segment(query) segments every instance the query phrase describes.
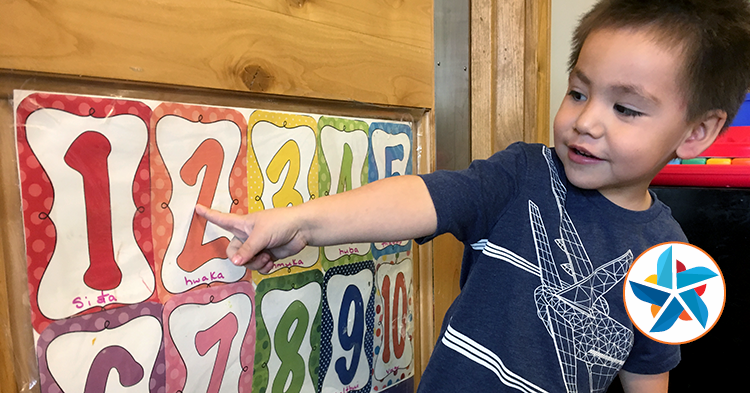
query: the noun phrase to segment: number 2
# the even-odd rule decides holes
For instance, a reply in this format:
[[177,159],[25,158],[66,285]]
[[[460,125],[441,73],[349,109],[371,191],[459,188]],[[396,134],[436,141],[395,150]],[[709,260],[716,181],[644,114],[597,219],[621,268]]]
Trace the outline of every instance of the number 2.
[[[181,179],[190,186],[195,186],[197,178],[202,168],[206,168],[197,203],[211,207],[219,180],[224,156],[224,152],[220,143],[214,139],[207,139],[197,148],[192,156],[185,163],[180,172]],[[224,251],[230,242],[227,238],[221,237],[205,244],[202,241],[206,226],[206,219],[194,214],[191,222],[184,249],[177,258],[177,264],[186,271],[191,272],[198,268],[206,261],[223,257],[217,250]]]

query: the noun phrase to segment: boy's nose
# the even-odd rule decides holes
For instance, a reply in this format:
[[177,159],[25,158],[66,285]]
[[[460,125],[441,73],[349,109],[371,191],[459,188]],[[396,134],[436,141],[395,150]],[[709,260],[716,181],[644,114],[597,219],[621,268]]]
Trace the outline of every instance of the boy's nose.
[[586,134],[596,139],[601,137],[604,133],[605,129],[602,119],[601,109],[597,107],[596,103],[589,101],[582,109],[577,118],[574,124],[574,127],[577,132],[581,134]]

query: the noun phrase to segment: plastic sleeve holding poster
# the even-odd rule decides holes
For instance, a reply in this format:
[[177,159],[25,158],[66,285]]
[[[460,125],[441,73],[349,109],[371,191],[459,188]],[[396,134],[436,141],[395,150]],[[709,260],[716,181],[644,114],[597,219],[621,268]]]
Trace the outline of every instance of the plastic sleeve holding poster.
[[412,174],[413,147],[412,123],[237,108],[202,106],[168,102],[16,90],[14,100],[15,128],[31,318],[39,381],[29,381],[43,392],[111,390],[161,392],[412,392],[415,361],[412,241],[309,247],[297,255],[280,261],[268,275],[231,265],[224,251],[232,235],[198,217],[193,211],[196,202],[235,214],[294,205],[348,190],[385,177]]

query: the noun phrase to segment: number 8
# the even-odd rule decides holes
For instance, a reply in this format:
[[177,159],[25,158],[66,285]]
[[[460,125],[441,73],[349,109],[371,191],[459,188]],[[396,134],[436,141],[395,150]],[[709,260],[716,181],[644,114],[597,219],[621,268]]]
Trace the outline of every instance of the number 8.
[[[274,336],[274,343],[275,349],[281,361],[281,365],[273,382],[272,391],[288,393],[293,392],[300,392],[305,378],[305,362],[299,352],[309,321],[309,314],[307,309],[301,301],[295,300],[287,309],[279,321]],[[291,382],[287,390],[284,390],[284,388],[291,373]],[[290,332],[296,321],[296,325],[290,338]]]

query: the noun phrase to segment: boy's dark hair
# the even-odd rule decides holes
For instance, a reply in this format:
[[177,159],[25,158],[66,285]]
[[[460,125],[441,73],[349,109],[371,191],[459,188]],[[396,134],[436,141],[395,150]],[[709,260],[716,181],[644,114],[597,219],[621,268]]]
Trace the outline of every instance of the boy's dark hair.
[[711,110],[724,110],[727,114],[726,129],[731,123],[744,100],[750,84],[750,13],[747,0],[601,0],[581,19],[573,37],[572,51],[569,61],[569,71],[574,68],[585,40],[592,32],[603,29],[649,29],[660,43],[682,49],[685,65],[681,76],[683,91],[687,98],[687,121],[692,121]]

